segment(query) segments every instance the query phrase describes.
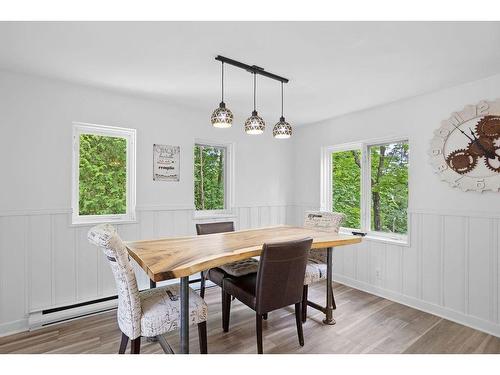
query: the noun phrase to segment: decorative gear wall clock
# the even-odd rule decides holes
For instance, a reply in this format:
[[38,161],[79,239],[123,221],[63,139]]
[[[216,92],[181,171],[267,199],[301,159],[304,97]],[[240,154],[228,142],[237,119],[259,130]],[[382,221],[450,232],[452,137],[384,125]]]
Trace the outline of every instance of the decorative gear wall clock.
[[429,152],[433,167],[442,180],[448,182],[451,186],[459,188],[464,191],[500,191],[500,98],[495,101],[482,101],[475,105],[466,106],[462,111],[452,113],[451,117],[441,122],[441,127],[435,131]]

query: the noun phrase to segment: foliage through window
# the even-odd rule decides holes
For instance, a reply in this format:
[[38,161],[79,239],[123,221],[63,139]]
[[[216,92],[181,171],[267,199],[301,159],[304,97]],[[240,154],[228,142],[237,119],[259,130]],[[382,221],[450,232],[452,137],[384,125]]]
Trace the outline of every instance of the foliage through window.
[[361,177],[360,160],[361,154],[360,150],[350,150],[346,151],[341,151],[332,153],[332,211],[346,213],[346,219],[344,226],[350,228],[361,228],[361,207],[360,203],[361,195]]
[[330,207],[332,211],[346,213],[346,220],[344,227],[370,232],[385,233],[399,238],[406,236],[408,229],[408,177],[409,145],[406,140],[377,144],[362,143],[328,148],[324,157],[328,157],[328,174],[324,177],[329,178],[329,192],[323,192],[323,206]]
[[371,166],[371,229],[375,231],[388,232],[402,234],[407,234],[408,183],[408,154],[409,148],[408,143],[400,142],[374,146],[369,147]]
[[195,208],[200,211],[209,210],[222,210],[226,209],[226,170],[227,148],[222,146],[216,146],[200,144],[196,144],[194,148],[194,178]]
[[75,153],[74,160],[73,222],[77,223],[122,220],[132,220],[134,215],[134,204],[135,198],[134,194],[135,178],[131,164],[135,159],[134,151],[135,131],[133,130],[92,125],[76,124],[74,128]]
[[91,134],[81,134],[79,141],[80,145],[79,182],[79,215],[95,215],[126,214],[126,147],[127,143],[126,139],[115,137],[104,136]]

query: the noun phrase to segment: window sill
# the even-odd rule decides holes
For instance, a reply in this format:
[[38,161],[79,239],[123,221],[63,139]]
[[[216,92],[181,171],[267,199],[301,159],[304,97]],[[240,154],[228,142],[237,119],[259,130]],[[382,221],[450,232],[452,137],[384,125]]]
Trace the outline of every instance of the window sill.
[[106,217],[98,218],[100,217],[84,218],[78,217],[73,219],[69,226],[72,227],[79,227],[92,226],[102,224],[120,225],[125,224],[137,224],[138,222],[135,216],[133,217],[118,218],[114,217]]
[[193,215],[193,219],[196,220],[218,219],[232,219],[236,218],[236,216],[233,212],[229,211],[218,212],[202,211],[195,211]]
[[[376,242],[388,244],[405,247],[410,247],[410,242],[409,237],[398,238],[394,238],[379,234],[375,232],[369,232],[362,238],[364,239]],[[352,235],[352,230],[344,230],[342,229],[338,232],[341,234],[348,235]]]
[[363,238],[365,238],[372,241],[389,244],[393,245],[406,247],[410,247],[409,239],[408,238],[404,239],[399,239],[382,236],[381,236],[374,234],[368,234]]

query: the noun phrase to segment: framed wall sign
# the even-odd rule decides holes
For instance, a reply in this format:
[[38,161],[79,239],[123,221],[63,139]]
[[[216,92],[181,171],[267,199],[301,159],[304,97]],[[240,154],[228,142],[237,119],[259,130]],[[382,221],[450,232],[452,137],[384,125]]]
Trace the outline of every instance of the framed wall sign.
[[178,182],[180,178],[180,146],[175,146],[155,144],[153,146],[153,181],[174,181]]

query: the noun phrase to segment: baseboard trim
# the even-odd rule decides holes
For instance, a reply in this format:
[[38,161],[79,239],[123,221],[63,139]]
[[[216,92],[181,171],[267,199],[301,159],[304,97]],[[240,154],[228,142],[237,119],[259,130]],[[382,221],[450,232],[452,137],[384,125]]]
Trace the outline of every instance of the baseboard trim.
[[392,291],[341,275],[334,274],[334,280],[339,283],[381,297],[440,317],[469,327],[489,334],[500,338],[500,325],[444,307],[420,300],[416,298]]
[[0,324],[0,337],[2,337],[7,336],[26,331],[29,329],[29,325],[27,317],[26,319],[23,319],[5,323]]

